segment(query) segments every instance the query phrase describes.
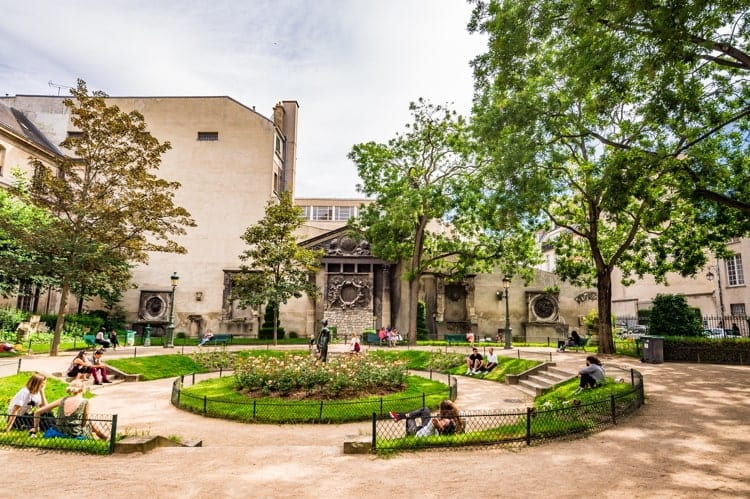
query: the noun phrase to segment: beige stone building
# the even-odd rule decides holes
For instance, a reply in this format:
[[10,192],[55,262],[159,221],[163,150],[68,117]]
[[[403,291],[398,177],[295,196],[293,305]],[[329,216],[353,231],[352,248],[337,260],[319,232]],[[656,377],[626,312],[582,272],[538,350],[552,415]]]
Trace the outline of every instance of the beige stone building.
[[[169,141],[173,148],[164,155],[159,175],[167,179],[180,182],[182,187],[176,192],[175,203],[185,207],[198,224],[177,241],[189,250],[185,255],[152,253],[148,265],[140,265],[134,270],[133,280],[137,288],[125,292],[122,302],[128,320],[138,331],[148,322],[158,333],[168,322],[172,288],[169,277],[175,271],[180,278],[174,294],[175,331],[196,335],[208,328],[239,334],[256,334],[258,327],[257,312],[239,309],[228,300],[232,275],[239,267],[244,244],[240,237],[246,228],[263,217],[266,203],[283,190],[294,191],[298,105],[296,101],[283,101],[276,105],[270,118],[228,97],[111,97],[106,100],[125,111],[136,110],[143,114],[151,133],[161,141]],[[74,133],[62,97],[20,95],[0,99],[0,103],[15,109],[37,128],[50,144],[58,144],[69,134]],[[5,146],[7,164],[15,150]]]

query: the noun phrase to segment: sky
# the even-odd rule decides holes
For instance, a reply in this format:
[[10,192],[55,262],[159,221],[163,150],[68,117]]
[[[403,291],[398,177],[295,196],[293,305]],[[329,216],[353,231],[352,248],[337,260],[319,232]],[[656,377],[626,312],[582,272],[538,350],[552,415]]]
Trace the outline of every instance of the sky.
[[407,105],[421,97],[435,104],[449,104],[461,114],[469,115],[473,89],[470,61],[486,49],[486,39],[466,30],[472,7],[463,0],[146,0],[68,0],[64,2],[44,0],[0,0],[0,94],[64,95],[82,77],[90,90],[101,90],[112,96],[189,96],[227,95],[271,118],[275,102],[294,99],[300,104],[296,197],[359,197],[356,166],[346,157],[354,144],[372,141],[384,142],[398,134],[411,121]]

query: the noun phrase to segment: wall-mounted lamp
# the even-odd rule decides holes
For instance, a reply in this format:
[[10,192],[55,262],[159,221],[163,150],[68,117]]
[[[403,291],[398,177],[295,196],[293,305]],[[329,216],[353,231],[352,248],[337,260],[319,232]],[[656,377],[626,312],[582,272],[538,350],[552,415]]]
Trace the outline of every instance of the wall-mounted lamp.
[[496,290],[495,295],[497,300],[502,300],[504,296],[504,292],[501,290]]
[[199,291],[195,292],[195,300],[198,301],[202,301],[203,296],[203,292],[202,291]]

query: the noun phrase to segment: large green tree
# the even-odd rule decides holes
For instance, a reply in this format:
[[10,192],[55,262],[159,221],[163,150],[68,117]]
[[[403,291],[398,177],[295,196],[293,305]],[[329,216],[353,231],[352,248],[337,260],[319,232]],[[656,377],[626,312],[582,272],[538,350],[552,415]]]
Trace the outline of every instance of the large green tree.
[[185,253],[185,249],[173,240],[173,236],[185,234],[185,228],[195,224],[185,209],[174,204],[173,196],[180,183],[167,181],[156,176],[162,155],[170,148],[169,143],[161,143],[149,133],[144,117],[136,111],[127,113],[106,102],[106,95],[100,92],[89,94],[85,82],[79,80],[76,88],[71,90],[72,98],[63,101],[70,115],[70,124],[81,133],[69,136],[61,145],[70,154],[59,160],[54,170],[38,160],[31,160],[35,173],[28,192],[31,202],[47,211],[50,222],[30,229],[32,237],[22,234],[12,226],[1,226],[16,240],[24,240],[29,253],[37,256],[37,274],[47,275],[59,283],[61,295],[51,354],[57,354],[71,289],[103,289],[105,281],[124,284],[129,263],[148,261],[148,252],[155,251]]
[[747,5],[742,2],[642,2],[545,0],[538,2],[512,1],[477,1],[470,29],[489,35],[488,51],[474,60],[476,86],[474,124],[494,161],[488,172],[496,190],[504,191],[503,203],[531,216],[540,213],[563,230],[556,242],[559,274],[577,282],[595,282],[599,293],[600,351],[607,354],[613,350],[611,327],[611,272],[617,265],[628,275],[650,273],[661,279],[670,270],[689,275],[705,263],[705,248],[720,251],[722,241],[747,229],[748,170],[747,155],[748,108]]
[[273,309],[273,343],[277,345],[278,312],[281,304],[285,304],[291,297],[301,297],[303,292],[309,296],[314,296],[319,292],[312,277],[319,268],[322,251],[309,250],[298,245],[294,233],[304,222],[302,209],[294,205],[290,192],[282,192],[278,200],[272,200],[267,203],[264,218],[247,228],[242,238],[249,246],[239,257],[244,262],[234,280],[233,297],[238,299],[241,307],[267,305]]
[[528,269],[519,269],[516,265],[518,252],[528,261],[533,250],[532,240],[520,231],[510,230],[518,220],[496,211],[496,204],[487,204],[482,180],[478,175],[480,160],[464,119],[446,106],[434,105],[420,99],[409,106],[414,119],[404,132],[385,143],[369,142],[355,145],[349,155],[356,165],[362,182],[360,191],[374,199],[353,223],[353,227],[363,232],[370,243],[373,254],[384,260],[404,263],[403,275],[409,286],[407,338],[410,344],[416,343],[418,302],[420,278],[426,271],[438,273],[456,280],[470,272],[489,269],[496,263],[507,273],[528,273]]

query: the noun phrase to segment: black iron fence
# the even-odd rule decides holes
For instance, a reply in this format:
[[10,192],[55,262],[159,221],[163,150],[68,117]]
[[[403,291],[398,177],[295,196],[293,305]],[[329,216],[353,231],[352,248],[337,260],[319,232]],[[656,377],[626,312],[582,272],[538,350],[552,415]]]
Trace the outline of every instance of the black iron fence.
[[[0,430],[0,446],[23,448],[35,448],[49,450],[55,450],[94,454],[110,454],[114,452],[117,426],[117,415],[104,415],[90,414],[83,424],[81,436],[76,437],[66,436],[64,432],[47,430],[62,429],[56,427],[54,417],[48,418],[46,414],[41,416],[26,416],[16,417],[12,423],[14,428],[7,432],[6,429],[12,416],[4,414],[0,420],[2,424]],[[37,424],[39,431],[35,433],[29,430],[34,427],[35,419],[38,419]],[[96,430],[100,434],[108,437],[106,440],[96,436]]]
[[623,418],[637,410],[643,404],[644,396],[643,379],[641,373],[632,369],[628,370],[607,366],[607,375],[618,377],[617,371],[621,371],[623,383],[628,380],[632,388],[625,392],[584,403],[571,399],[558,407],[542,408],[529,407],[520,409],[487,411],[466,411],[461,413],[463,431],[449,435],[436,435],[420,436],[408,434],[406,421],[396,421],[373,412],[372,417],[372,452],[438,447],[442,448],[491,445],[510,446],[521,446],[552,439],[564,438],[599,431],[616,424]]
[[[419,395],[408,397],[389,396],[375,397],[365,401],[313,400],[307,401],[303,400],[293,401],[282,399],[275,401],[248,398],[241,401],[195,395],[187,392],[183,389],[196,383],[196,374],[189,374],[176,379],[172,386],[171,402],[175,407],[206,416],[258,423],[337,423],[367,420],[372,412],[383,416],[388,415],[390,411],[401,411],[404,407],[419,406],[437,406],[440,400],[447,398],[454,400],[458,397],[458,388],[456,378],[449,375],[447,388],[432,392],[423,392]],[[224,372],[219,370],[218,375],[222,376]]]

